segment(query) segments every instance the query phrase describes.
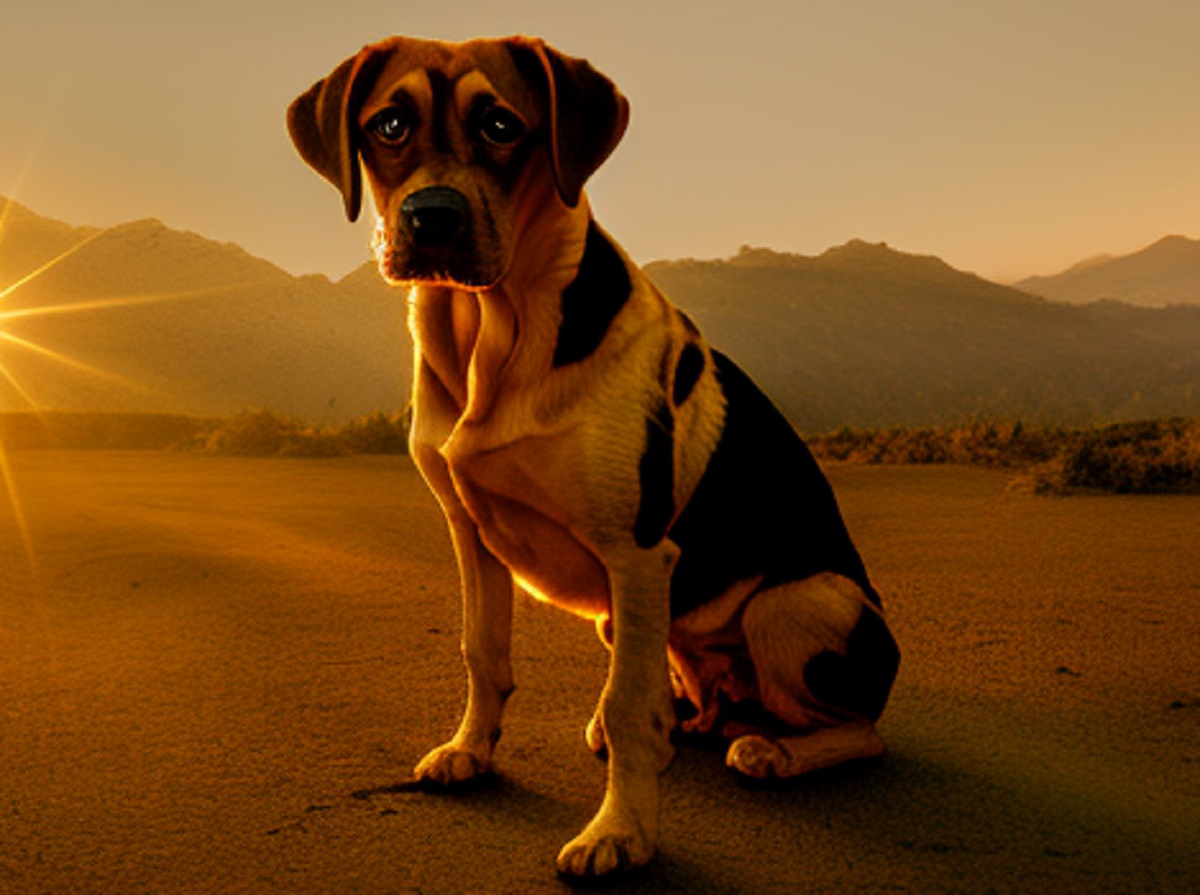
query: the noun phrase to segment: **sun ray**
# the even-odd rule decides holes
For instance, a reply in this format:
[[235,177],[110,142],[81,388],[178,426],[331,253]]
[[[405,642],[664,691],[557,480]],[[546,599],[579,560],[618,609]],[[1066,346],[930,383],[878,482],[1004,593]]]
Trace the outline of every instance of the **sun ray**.
[[0,304],[4,301],[13,293],[29,282],[35,279],[66,259],[108,231],[104,230],[99,230],[84,238],[31,272],[25,275],[0,291]]
[[0,439],[0,478],[3,482],[5,491],[8,497],[8,504],[20,538],[30,568],[36,575],[37,569],[36,555],[28,523],[17,490],[14,476],[9,461],[8,454],[4,447],[2,439]]
[[93,376],[115,382],[129,388],[138,389],[138,384],[118,374],[88,364],[0,329],[0,342],[12,344]]
[[[113,297],[0,310],[0,347],[7,343],[93,376],[108,380],[133,391],[144,393],[154,391],[149,385],[87,363],[6,330],[5,323],[16,320],[50,316],[80,314],[191,300],[252,290],[260,285],[259,280],[204,288]],[[7,381],[25,401],[36,410],[42,410],[26,389],[19,384],[14,373],[0,364],[0,381]],[[36,270],[0,293],[0,300],[38,275]],[[82,242],[38,270],[43,272],[82,246]]]
[[3,206],[0,210],[0,244],[3,243],[7,223],[10,215],[17,204],[15,200],[10,197],[0,197],[3,201]]
[[0,378],[6,381],[19,397],[29,405],[32,410],[40,415],[41,411],[35,400],[8,369],[4,364],[0,363]]
[[134,295],[13,309],[6,311],[0,310],[0,324],[5,321],[24,318],[89,312],[179,301],[204,297],[254,288],[255,283],[240,283],[235,285],[230,285],[200,289]]
[[[0,196],[4,206],[0,211],[0,244],[3,243],[7,221],[13,210],[17,205],[16,197],[22,192],[23,185],[39,159],[42,147],[48,138],[66,97],[61,89],[57,97],[43,95],[39,97],[44,114],[40,126],[25,128],[24,133],[26,140],[26,151],[24,160],[16,170],[6,189],[6,196]],[[6,146],[6,150],[13,150],[12,146]]]

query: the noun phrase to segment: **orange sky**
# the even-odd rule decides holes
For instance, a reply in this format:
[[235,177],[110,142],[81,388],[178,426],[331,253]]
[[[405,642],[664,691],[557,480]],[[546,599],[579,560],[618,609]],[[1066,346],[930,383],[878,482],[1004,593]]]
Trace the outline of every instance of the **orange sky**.
[[854,2],[658,0],[495,0],[442,3],[401,0],[213,0],[206,2],[56,0],[52,3],[12,2],[0,7],[0,190],[43,214],[76,223],[106,225],[148,216],[242,246],[292,271],[342,275],[366,258],[367,228],[345,225],[334,190],[302,166],[286,138],[282,117],[289,100],[364,43],[394,33],[451,39],[522,31],[541,34],[564,51],[587,57],[616,80],[633,102],[633,121],[625,141],[589,188],[599,218],[637,259],[726,256],[745,243],[812,255],[855,236],[941,257],[958,267],[1000,279],[1056,271],[1094,253],[1134,251],[1169,233],[1200,237],[1200,3],[1185,2],[860,0]]

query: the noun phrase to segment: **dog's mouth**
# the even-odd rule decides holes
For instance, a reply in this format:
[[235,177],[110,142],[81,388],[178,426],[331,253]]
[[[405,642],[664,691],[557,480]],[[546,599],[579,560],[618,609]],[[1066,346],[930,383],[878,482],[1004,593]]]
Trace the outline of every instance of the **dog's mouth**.
[[448,251],[430,251],[415,249],[409,245],[389,239],[382,242],[377,242],[375,248],[377,264],[384,279],[394,284],[418,284],[444,286],[477,291],[493,286],[497,278],[483,271],[472,253],[463,253]]

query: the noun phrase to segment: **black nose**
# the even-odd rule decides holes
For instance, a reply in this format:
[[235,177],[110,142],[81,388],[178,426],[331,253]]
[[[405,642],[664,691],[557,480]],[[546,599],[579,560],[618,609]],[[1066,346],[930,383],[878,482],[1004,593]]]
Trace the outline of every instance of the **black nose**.
[[465,197],[458,191],[448,187],[436,186],[418,190],[406,197],[401,206],[401,214],[414,243],[425,248],[444,247],[453,242],[464,230],[469,215],[469,206]]

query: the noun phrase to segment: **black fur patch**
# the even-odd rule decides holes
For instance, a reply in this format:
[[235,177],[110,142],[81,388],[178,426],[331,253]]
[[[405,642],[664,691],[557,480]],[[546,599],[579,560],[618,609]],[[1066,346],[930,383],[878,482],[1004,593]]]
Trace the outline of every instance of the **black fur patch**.
[[695,343],[688,343],[683,347],[676,365],[672,393],[673,406],[678,407],[684,403],[690,395],[704,370],[706,363],[705,352]]
[[722,594],[734,582],[762,575],[766,586],[802,579],[823,571],[844,575],[864,589],[873,602],[879,602],[841,517],[833,492],[811,453],[786,419],[746,374],[720,352],[711,352],[727,403],[726,420],[720,440],[696,489],[668,535],[682,550],[671,580],[671,616],[682,616]]
[[451,113],[449,102],[452,98],[449,80],[442,72],[432,68],[426,70],[432,97],[432,113],[431,124],[433,144],[437,152],[448,153],[451,148],[450,140],[448,134],[448,117]]
[[898,669],[900,654],[895,642],[883,619],[870,609],[864,608],[846,643],[844,654],[826,650],[812,658],[804,668],[804,680],[811,694],[822,703],[849,711],[870,721],[875,721],[881,716]]
[[673,416],[664,402],[654,416],[647,419],[646,447],[639,463],[640,502],[634,528],[635,544],[644,549],[656,546],[665,536],[675,511],[674,494],[674,447]]
[[632,283],[624,263],[614,247],[604,236],[593,221],[589,223],[585,250],[574,280],[562,292],[562,319],[553,358],[555,368],[585,360],[600,346],[613,320],[625,305],[632,291]]

